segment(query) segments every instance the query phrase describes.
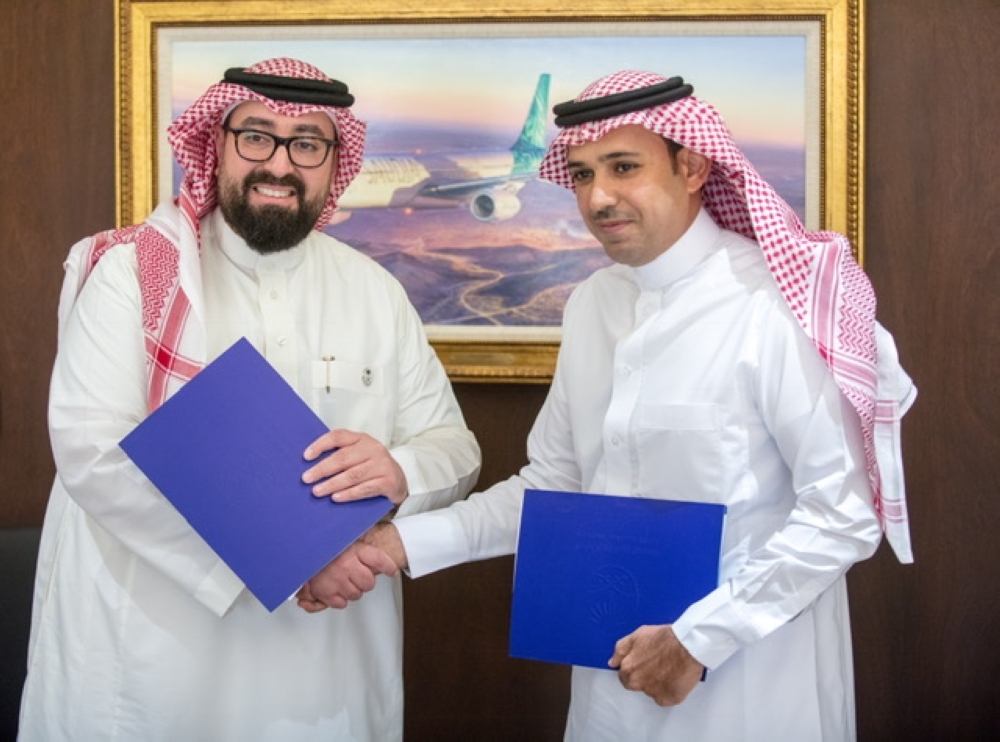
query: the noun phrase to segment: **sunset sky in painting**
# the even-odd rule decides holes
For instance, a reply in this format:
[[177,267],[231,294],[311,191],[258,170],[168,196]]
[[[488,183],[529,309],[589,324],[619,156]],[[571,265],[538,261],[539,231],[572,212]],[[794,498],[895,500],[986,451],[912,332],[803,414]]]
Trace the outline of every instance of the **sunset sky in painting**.
[[[198,28],[168,46],[172,109],[183,109],[228,67],[246,65],[273,56],[293,56],[315,64],[332,76],[347,82],[358,98],[354,113],[374,125],[381,123],[431,124],[446,123],[505,131],[520,129],[537,76],[545,71],[552,75],[550,105],[571,98],[596,77],[621,69],[644,69],[668,75],[680,74],[693,84],[697,95],[717,106],[741,143],[761,143],[799,148],[805,146],[806,116],[806,39],[803,32],[790,35],[690,35],[690,25],[624,23],[620,24],[538,24],[497,25],[332,27],[321,30],[326,36],[350,34],[350,38],[302,38],[315,30],[296,28],[286,29],[294,38],[281,39],[280,29],[266,28],[269,39],[247,40],[247,34],[262,33],[261,29],[239,29],[239,40],[229,40],[218,30],[199,39]],[[518,37],[468,38],[469,32],[519,33]],[[551,32],[554,25],[567,36],[557,38],[532,35]],[[733,30],[732,22],[714,30]],[[635,36],[637,29],[655,36]]]

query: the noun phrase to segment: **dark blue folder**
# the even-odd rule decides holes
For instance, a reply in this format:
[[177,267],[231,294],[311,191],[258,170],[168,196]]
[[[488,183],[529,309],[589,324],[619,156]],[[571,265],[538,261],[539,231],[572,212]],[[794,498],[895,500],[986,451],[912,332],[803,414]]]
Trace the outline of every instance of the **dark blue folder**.
[[328,498],[315,498],[300,477],[311,464],[302,458],[306,447],[329,429],[247,339],[241,339],[191,380],[120,442],[120,446],[270,612],[276,608],[391,509],[390,501],[384,497],[340,504]]
[[606,669],[617,641],[641,626],[673,623],[687,607],[717,588],[725,505],[537,490],[525,491],[516,556],[509,654],[514,657]]

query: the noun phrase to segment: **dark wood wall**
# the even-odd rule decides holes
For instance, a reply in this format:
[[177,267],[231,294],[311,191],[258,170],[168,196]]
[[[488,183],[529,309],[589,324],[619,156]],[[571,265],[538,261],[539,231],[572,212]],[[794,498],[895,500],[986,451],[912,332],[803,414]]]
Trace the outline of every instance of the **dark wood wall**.
[[[887,547],[851,573],[860,737],[864,741],[993,738],[1000,729],[1000,536],[1000,252],[997,247],[1000,194],[1000,4],[995,0],[869,0],[867,14],[866,266],[880,296],[879,318],[896,336],[904,363],[920,388],[920,398],[903,426],[916,565],[900,567]],[[46,386],[55,348],[55,311],[63,256],[73,240],[113,225],[115,193],[112,0],[52,2],[5,0],[0,4],[0,163],[0,527],[40,524],[53,471],[45,427]],[[567,698],[565,669],[505,658],[511,561],[501,559],[463,567],[407,584],[407,738],[559,740]],[[524,436],[545,395],[543,386],[459,385],[458,396],[485,452],[484,485],[504,477],[522,465]]]
[[904,425],[903,434],[916,564],[901,568],[884,545],[875,558],[854,568],[851,581],[860,728],[863,740],[974,740],[998,738],[1000,723],[1000,547],[1000,397],[1000,171],[1000,3],[995,0],[870,0],[868,15],[866,191],[866,266],[880,298],[879,318],[895,335],[905,365],[921,392]]

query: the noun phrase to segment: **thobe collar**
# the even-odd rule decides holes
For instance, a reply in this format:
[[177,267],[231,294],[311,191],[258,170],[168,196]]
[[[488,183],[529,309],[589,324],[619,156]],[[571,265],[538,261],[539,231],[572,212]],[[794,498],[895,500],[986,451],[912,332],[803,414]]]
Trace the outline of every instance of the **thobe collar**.
[[294,269],[302,263],[305,254],[304,245],[312,237],[312,233],[295,247],[275,253],[263,255],[251,249],[242,238],[234,232],[225,220],[220,209],[216,208],[208,217],[203,225],[203,234],[208,244],[215,244],[232,263],[250,275],[257,275]]
[[650,263],[633,268],[635,277],[641,291],[652,291],[664,289],[681,278],[716,251],[720,229],[703,206],[686,232],[676,242]]

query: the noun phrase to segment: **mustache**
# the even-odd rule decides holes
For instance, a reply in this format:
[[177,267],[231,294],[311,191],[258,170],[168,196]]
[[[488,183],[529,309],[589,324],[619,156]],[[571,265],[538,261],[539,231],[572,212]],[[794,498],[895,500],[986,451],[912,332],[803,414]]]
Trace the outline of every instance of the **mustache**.
[[606,207],[596,211],[592,211],[590,215],[590,220],[598,222],[602,221],[621,220],[626,219],[627,216],[618,212],[613,207]]
[[294,189],[297,196],[301,199],[305,191],[305,185],[303,181],[295,175],[290,173],[279,178],[268,172],[262,170],[252,172],[245,177],[243,181],[243,188],[244,194],[248,192],[253,185],[260,184],[289,187]]

